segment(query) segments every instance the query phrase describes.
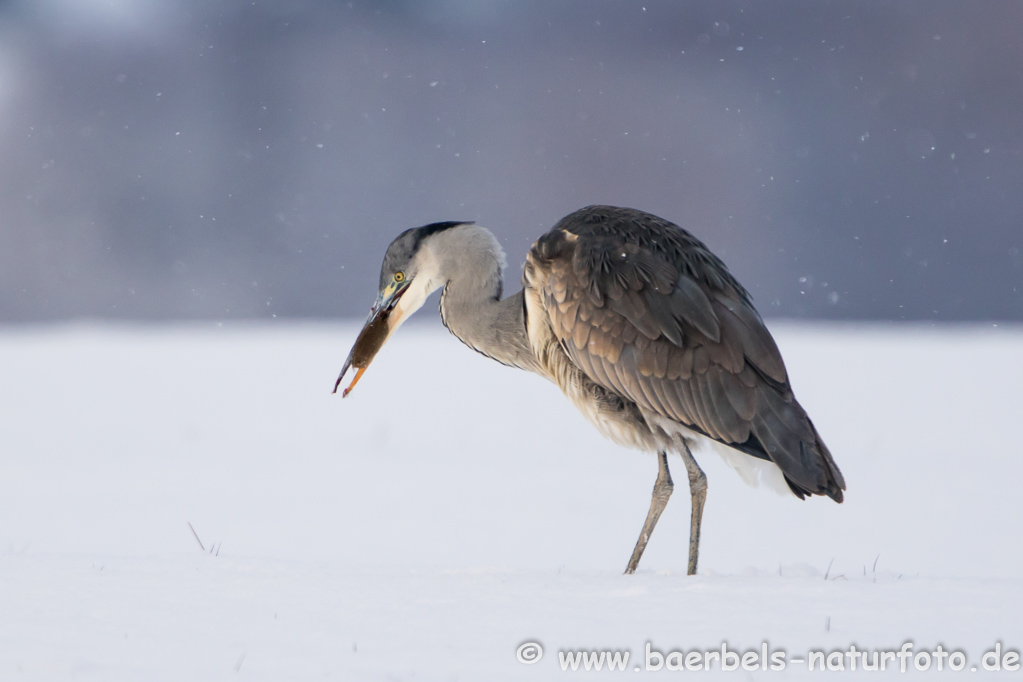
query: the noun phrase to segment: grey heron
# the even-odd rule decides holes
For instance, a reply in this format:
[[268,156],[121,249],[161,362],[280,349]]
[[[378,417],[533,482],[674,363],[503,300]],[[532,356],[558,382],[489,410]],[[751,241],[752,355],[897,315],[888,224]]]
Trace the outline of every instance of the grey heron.
[[734,459],[763,463],[797,498],[822,494],[842,503],[845,480],[812,422],[794,397],[780,352],[743,286],[701,241],[671,222],[636,209],[592,205],[568,215],[534,243],[526,258],[521,291],[502,299],[505,254],[492,232],[471,222],[441,222],[403,231],[387,248],[379,279],[379,294],[335,384],[335,392],[350,367],[357,371],[343,396],[347,396],[389,336],[439,288],[442,323],[467,346],[503,364],[534,372],[554,382],[597,429],[615,443],[658,454],[658,470],[649,511],[625,572],[634,573],[673,488],[667,460],[668,452],[680,454],[688,473],[692,501],[688,573],[696,574],[702,515],[707,489],[706,477],[691,453],[692,446],[710,444]]

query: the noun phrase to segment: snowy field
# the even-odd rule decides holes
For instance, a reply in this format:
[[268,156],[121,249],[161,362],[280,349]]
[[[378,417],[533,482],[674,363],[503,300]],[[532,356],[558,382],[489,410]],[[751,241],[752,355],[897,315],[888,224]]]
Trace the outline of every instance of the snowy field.
[[[662,652],[719,649],[760,652],[762,643],[794,660],[809,651],[898,650],[908,639],[916,653],[942,647],[963,652],[969,663],[951,677],[1021,679],[1023,671],[991,673],[980,668],[985,651],[1023,648],[1021,393],[1023,389],[1023,329],[982,327],[921,328],[772,324],[799,396],[834,454],[849,484],[845,505],[819,498],[805,502],[746,487],[712,452],[699,457],[709,479],[699,576],[685,576],[689,502],[682,461],[670,459],[677,486],[636,576],[621,575],[644,518],[656,472],[655,458],[604,442],[551,384],[473,354],[435,323],[406,326],[384,349],[352,395],[343,401],[329,391],[358,329],[354,324],[244,324],[180,326],[76,325],[0,330],[0,678],[127,680],[535,680],[637,676],[770,680],[840,677],[900,677],[900,673],[807,672],[805,664],[791,663],[782,671],[647,672],[645,645]],[[562,671],[558,651],[629,650],[627,671]],[[515,651],[526,642],[540,642],[545,654],[534,664],[519,663]],[[947,673],[912,671],[911,678],[944,678]]]

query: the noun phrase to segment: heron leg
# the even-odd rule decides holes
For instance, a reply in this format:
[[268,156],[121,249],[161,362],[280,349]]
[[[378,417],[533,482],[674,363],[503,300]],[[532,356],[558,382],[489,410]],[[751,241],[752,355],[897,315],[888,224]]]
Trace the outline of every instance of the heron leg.
[[680,451],[688,473],[692,502],[692,507],[688,571],[688,575],[695,575],[697,570],[702,515],[707,492],[707,481],[706,476],[693,457],[687,444],[683,442]]
[[668,467],[666,453],[662,451],[658,453],[659,471],[653,489],[651,505],[649,512],[625,572],[625,574],[633,574],[636,570],[653,530],[669,499],[673,490],[673,484]]

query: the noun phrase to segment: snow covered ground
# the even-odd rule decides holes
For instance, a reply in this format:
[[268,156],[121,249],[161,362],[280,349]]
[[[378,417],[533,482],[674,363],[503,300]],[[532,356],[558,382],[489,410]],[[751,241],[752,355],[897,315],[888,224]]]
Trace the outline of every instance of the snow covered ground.
[[[358,328],[353,324],[243,324],[180,326],[76,325],[0,330],[0,678],[125,680],[286,679],[401,680],[541,680],[577,677],[694,675],[646,669],[645,644],[662,653],[710,649],[759,652],[763,642],[794,660],[809,651],[897,650],[910,639],[914,654],[937,647],[965,652],[965,676],[998,641],[1003,652],[1023,648],[1021,393],[1023,389],[1023,328],[771,325],[790,369],[796,392],[830,446],[850,485],[845,505],[818,498],[804,502],[747,487],[711,453],[699,457],[709,479],[699,576],[685,576],[689,504],[682,462],[672,458],[677,487],[636,576],[621,575],[645,515],[656,470],[655,458],[605,443],[551,384],[473,354],[435,324],[409,324],[387,345],[348,400],[329,391]],[[629,650],[627,672],[561,670],[559,650]],[[701,676],[762,680],[828,676],[793,662],[781,671],[700,672]],[[515,651],[526,642],[540,642],[545,654],[534,664],[519,663]],[[1023,673],[979,670],[978,678],[1019,679]]]

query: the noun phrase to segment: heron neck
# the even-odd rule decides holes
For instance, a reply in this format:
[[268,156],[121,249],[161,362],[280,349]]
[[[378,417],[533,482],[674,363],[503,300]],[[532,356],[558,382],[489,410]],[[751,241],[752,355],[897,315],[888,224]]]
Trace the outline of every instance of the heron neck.
[[523,292],[519,292],[503,300],[499,300],[501,284],[498,278],[496,287],[488,291],[476,286],[465,278],[457,278],[449,281],[442,292],[440,310],[443,323],[454,335],[471,348],[503,364],[537,372],[537,363],[530,349],[525,323]]

